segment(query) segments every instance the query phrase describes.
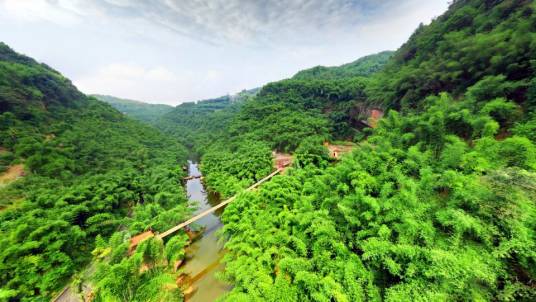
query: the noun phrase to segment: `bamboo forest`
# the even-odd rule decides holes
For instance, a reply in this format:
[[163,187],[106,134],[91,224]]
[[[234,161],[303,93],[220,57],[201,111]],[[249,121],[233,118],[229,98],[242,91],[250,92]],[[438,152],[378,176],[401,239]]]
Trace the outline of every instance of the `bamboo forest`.
[[[81,37],[66,30],[59,38],[92,40],[96,50],[83,50],[80,46],[47,42],[41,21],[51,28],[105,26],[114,40],[116,22],[142,22],[120,31],[126,41],[151,30],[165,29],[170,49],[184,39],[213,39],[199,42],[224,53],[225,39],[250,37],[223,27],[230,18],[219,19],[221,29],[194,25],[201,17],[205,23],[222,5],[239,11],[231,23],[254,30],[257,21],[265,25],[251,37],[264,41],[248,50],[260,53],[267,62],[237,70],[249,70],[267,79],[283,64],[263,54],[301,43],[312,51],[328,42],[308,40],[306,23],[338,24],[347,11],[359,6],[367,22],[396,5],[391,12],[414,18],[408,7],[424,5],[425,1],[346,1],[337,20],[318,21],[313,13],[303,27],[277,17],[276,7],[298,18],[309,6],[297,0],[278,5],[253,1],[156,1],[152,4],[134,1],[73,2],[64,7],[61,1],[28,1],[20,18],[14,9],[22,2],[5,1],[0,18],[1,27],[13,21],[12,30],[0,44],[0,301],[112,301],[271,301],[275,302],[430,301],[536,301],[536,2],[531,0],[456,0],[444,3],[445,8],[408,32],[394,50],[379,49],[339,65],[310,67],[248,87],[195,101],[155,104],[112,95],[114,90],[90,90],[90,84],[128,86],[115,78],[140,76],[141,81],[127,89],[142,96],[145,92],[166,98],[165,81],[200,81],[196,84],[175,85],[179,90],[207,88],[213,80],[188,74],[172,76],[164,68],[143,71],[141,67],[101,69],[98,77],[106,78],[106,69],[113,75],[109,80],[80,78],[74,66],[98,64],[103,51],[116,46],[100,42],[98,34]],[[339,1],[307,2],[314,10],[337,11]],[[163,66],[177,64],[187,51],[205,53],[202,48],[177,50]],[[109,55],[134,58],[149,46],[140,42],[138,47]],[[56,9],[37,21],[27,21],[42,9]],[[24,42],[22,32],[35,28],[34,40]],[[104,18],[84,23],[86,11]],[[79,63],[61,55],[65,52],[78,52]],[[226,57],[205,58],[217,67]],[[83,7],[73,20],[65,12]],[[278,49],[267,31],[277,31]],[[295,50],[300,54],[289,62],[312,54]],[[254,21],[248,10],[261,11]],[[46,48],[29,47],[33,43],[46,43]],[[365,30],[374,31],[379,25],[371,23]],[[231,49],[242,59],[236,42]],[[175,24],[166,18],[187,19]],[[374,39],[388,39],[378,32]],[[48,57],[45,49],[58,51]],[[185,69],[196,62],[183,63]]]

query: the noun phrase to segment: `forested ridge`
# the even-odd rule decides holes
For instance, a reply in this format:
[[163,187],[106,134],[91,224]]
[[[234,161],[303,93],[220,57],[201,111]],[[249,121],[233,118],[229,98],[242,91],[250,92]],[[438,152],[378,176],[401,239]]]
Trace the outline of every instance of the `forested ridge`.
[[119,111],[133,118],[147,123],[152,124],[156,123],[161,117],[172,110],[173,110],[173,106],[162,104],[150,104],[138,101],[126,99],[119,98],[107,95],[91,95],[101,101],[108,103],[113,107]]
[[[329,72],[322,72],[320,78],[311,78],[315,73],[310,74],[309,70],[299,73],[293,78],[264,85],[260,91],[244,91],[232,99],[227,96],[216,99],[182,104],[163,117],[156,125],[167,134],[174,136],[203,158],[201,168],[206,176],[205,183],[209,188],[226,196],[230,196],[253,183],[269,173],[273,166],[271,150],[286,152],[293,152],[302,140],[307,139],[317,142],[327,139],[352,139],[363,134],[356,129],[363,127],[362,120],[367,118],[365,91],[371,75],[380,70],[392,52],[383,52],[378,54],[365,57],[350,64],[352,68],[348,72],[348,64],[337,67],[329,67]],[[347,74],[346,78],[338,77]]]
[[385,64],[386,64],[393,54],[393,51],[384,51],[377,54],[367,56],[360,58],[356,61],[338,66],[331,67],[317,66],[309,69],[303,70],[294,75],[293,79],[305,80],[310,79],[314,80],[321,79],[332,79],[353,77],[360,76],[368,76],[382,69]]
[[535,49],[534,1],[453,1],[448,11],[427,26],[420,26],[409,39],[395,54],[375,83],[368,90],[371,102],[379,102],[391,108],[403,109],[417,107],[426,96],[443,92],[449,92],[455,97],[461,97],[468,88],[487,77],[485,90],[492,90],[496,84],[504,90],[506,97],[521,104],[526,104],[527,90],[535,86],[533,80]]
[[189,148],[191,152],[198,155],[203,153],[203,150],[215,140],[221,140],[229,134],[226,131],[228,124],[244,103],[258,93],[259,89],[254,87],[254,89],[244,90],[234,95],[227,95],[212,99],[203,100],[195,102],[187,102],[179,105],[159,119],[155,126],[167,134],[172,136],[180,141]]
[[[150,228],[157,232],[184,220],[191,213],[178,180],[188,152],[200,157],[206,188],[227,197],[238,193],[238,198],[227,206],[222,217],[226,268],[220,277],[234,287],[221,301],[535,301],[536,293],[536,4],[532,0],[458,0],[428,25],[421,25],[397,51],[375,54],[338,67],[317,67],[297,73],[294,77],[262,86],[261,90],[180,105],[153,121],[158,130],[131,120],[109,106],[77,91],[66,79],[48,67],[11,51],[5,44],[0,47],[1,164],[6,167],[23,163],[28,175],[0,189],[3,210],[0,214],[1,278],[0,298],[9,301],[42,301],[93,257],[97,269],[92,279],[96,301],[182,301],[172,265],[183,258],[187,237],[182,233],[167,242],[155,238],[145,241],[128,257],[128,237]],[[240,191],[273,171],[273,151],[293,154],[293,166],[255,191]],[[325,141],[353,143],[354,150],[336,161],[324,146]],[[386,113],[377,124],[370,122],[372,109]]]
[[[69,81],[56,71],[25,56],[16,53],[4,44],[0,44],[0,150],[1,172],[15,165],[24,166],[24,175],[16,181],[0,184],[0,301],[47,301],[93,258],[92,252],[99,259],[106,259],[98,266],[94,288],[97,299],[108,301],[124,295],[121,283],[115,287],[109,282],[100,287],[100,280],[114,276],[114,282],[125,280],[130,273],[124,269],[135,263],[142,266],[146,261],[139,260],[149,254],[142,246],[131,259],[126,256],[130,236],[148,229],[162,231],[184,219],[191,214],[181,182],[184,173],[180,167],[186,162],[187,150],[175,140],[169,138],[155,129],[130,119],[108,105],[80,93]],[[146,283],[151,282],[156,297],[172,293],[180,300],[181,296],[167,270],[166,266],[160,266],[147,272],[139,272],[136,277]],[[180,258],[185,241],[183,237],[176,237],[166,246],[169,259]],[[130,283],[131,291],[135,291],[135,287]],[[128,276],[131,283],[135,276]],[[147,293],[137,292],[141,296]],[[133,295],[128,300],[135,300]]]

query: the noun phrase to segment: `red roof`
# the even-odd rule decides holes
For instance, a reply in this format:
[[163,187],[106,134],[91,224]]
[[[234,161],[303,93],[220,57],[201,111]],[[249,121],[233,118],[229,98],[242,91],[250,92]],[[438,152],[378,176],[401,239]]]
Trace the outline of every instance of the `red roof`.
[[129,251],[133,251],[138,244],[145,240],[154,236],[154,233],[151,231],[147,231],[142,233],[141,233],[131,238],[130,242]]

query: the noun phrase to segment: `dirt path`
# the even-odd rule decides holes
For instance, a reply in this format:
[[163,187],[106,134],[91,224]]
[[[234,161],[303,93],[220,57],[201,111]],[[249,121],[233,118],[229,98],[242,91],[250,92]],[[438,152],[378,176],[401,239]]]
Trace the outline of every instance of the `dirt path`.
[[18,164],[16,165],[10,166],[7,171],[6,171],[0,175],[0,185],[6,185],[20,177],[24,176],[25,172],[24,171],[24,165],[22,164]]

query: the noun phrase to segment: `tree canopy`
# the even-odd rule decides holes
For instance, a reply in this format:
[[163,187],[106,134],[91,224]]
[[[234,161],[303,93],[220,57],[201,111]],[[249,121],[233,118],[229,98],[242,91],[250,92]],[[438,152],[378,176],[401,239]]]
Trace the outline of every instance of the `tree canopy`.
[[[497,1],[461,0],[451,2],[448,11],[425,26],[421,25],[395,53],[384,52],[338,67],[317,67],[238,95],[182,104],[151,121],[156,128],[138,122],[94,98],[83,95],[61,74],[0,44],[0,173],[16,165],[24,165],[25,176],[0,188],[0,298],[9,301],[45,301],[93,258],[97,266],[93,277],[96,301],[181,301],[173,264],[183,259],[187,237],[182,232],[165,242],[153,236],[128,252],[130,236],[146,230],[160,232],[185,219],[191,212],[180,181],[184,173],[180,167],[190,153],[200,157],[206,187],[226,197],[239,194],[223,213],[226,267],[221,277],[234,286],[222,301],[535,301],[536,295],[536,18],[534,1],[519,0]],[[255,191],[241,191],[273,170],[273,151],[293,153],[293,166]],[[330,158],[323,142],[337,140],[354,141],[356,148],[338,160]],[[386,113],[377,123],[366,122],[375,111]]]
[[53,293],[62,287],[75,272],[79,272],[92,258],[91,252],[96,245],[96,238],[108,238],[120,229],[127,238],[147,229],[162,231],[184,220],[191,213],[181,182],[184,173],[180,166],[186,162],[187,150],[180,143],[167,137],[155,129],[130,119],[108,105],[82,94],[65,78],[45,65],[14,52],[4,44],[0,44],[0,129],[1,165],[3,169],[16,164],[23,165],[25,174],[22,178],[0,187],[0,298],[9,301],[48,301]]

